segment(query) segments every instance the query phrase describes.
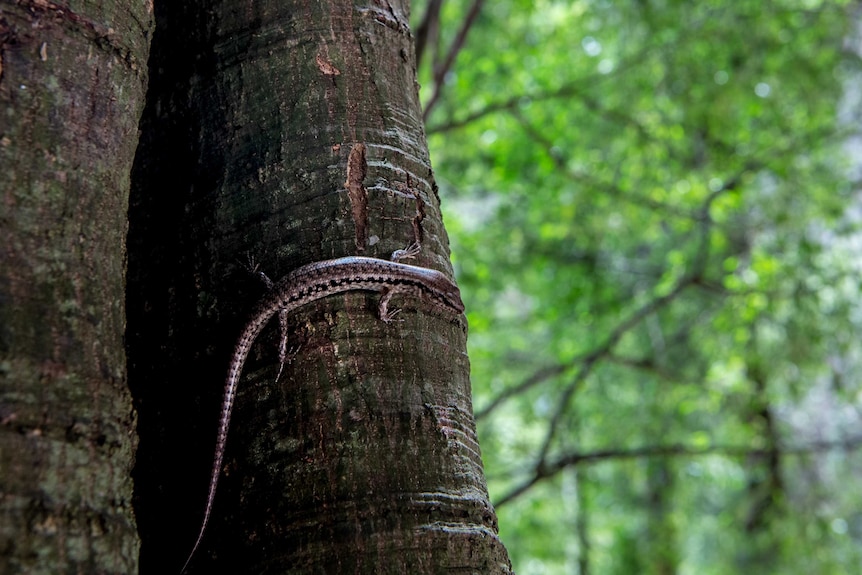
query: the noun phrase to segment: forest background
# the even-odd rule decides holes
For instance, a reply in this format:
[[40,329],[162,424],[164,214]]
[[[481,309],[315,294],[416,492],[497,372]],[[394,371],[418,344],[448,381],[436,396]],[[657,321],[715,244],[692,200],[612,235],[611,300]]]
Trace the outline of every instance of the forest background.
[[490,490],[515,570],[522,575],[569,573],[851,573],[862,566],[860,329],[860,122],[862,95],[860,17],[858,3],[813,0],[676,2],[510,1],[460,3],[431,0],[413,4],[426,125],[457,273],[469,314],[474,403]]
[[[0,573],[178,573],[199,531],[225,366],[243,318],[263,289],[247,272],[256,266],[277,278],[304,263],[360,252],[383,258],[415,239],[423,244],[417,264],[449,272],[449,241],[438,216],[442,197],[453,262],[468,310],[475,412],[500,533],[519,574],[856,573],[862,571],[860,465],[860,204],[862,88],[862,29],[857,2],[800,0],[415,2],[409,31],[405,3],[383,0],[346,3],[228,0],[187,2],[0,0],[0,196]],[[462,319],[439,318],[406,301],[398,322],[380,323],[372,297],[323,297],[291,319],[295,356],[279,381],[275,329],[265,334],[241,387],[212,521],[188,571],[321,572],[510,572],[508,554],[499,543],[474,440]],[[424,113],[439,190],[429,169],[414,81],[414,39]]]

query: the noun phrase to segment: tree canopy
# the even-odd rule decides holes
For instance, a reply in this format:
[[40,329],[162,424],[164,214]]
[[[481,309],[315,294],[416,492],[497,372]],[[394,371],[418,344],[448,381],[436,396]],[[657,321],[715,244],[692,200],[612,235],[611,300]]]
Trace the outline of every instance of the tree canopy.
[[489,486],[517,573],[840,573],[856,571],[862,560],[862,491],[858,482],[862,436],[860,359],[859,161],[853,156],[860,110],[859,13],[844,1],[518,1],[457,3],[432,0],[413,3],[426,127],[457,272],[469,312],[474,401]]

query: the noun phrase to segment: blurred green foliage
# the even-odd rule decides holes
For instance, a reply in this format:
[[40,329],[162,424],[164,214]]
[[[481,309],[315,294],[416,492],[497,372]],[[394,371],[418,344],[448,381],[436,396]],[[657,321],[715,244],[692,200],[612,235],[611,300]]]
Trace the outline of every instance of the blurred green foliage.
[[[438,73],[472,3],[443,1],[437,34],[431,33],[418,70],[426,105],[438,90],[426,125],[457,272],[469,311],[474,400],[491,495],[497,504],[502,537],[520,574],[728,573],[835,574],[862,572],[862,346],[860,199],[856,193],[860,159],[847,151],[859,131],[862,73],[853,35],[862,18],[851,2],[720,0],[535,1],[497,0],[485,2],[450,70]],[[428,0],[413,2],[414,29],[430,6]]]

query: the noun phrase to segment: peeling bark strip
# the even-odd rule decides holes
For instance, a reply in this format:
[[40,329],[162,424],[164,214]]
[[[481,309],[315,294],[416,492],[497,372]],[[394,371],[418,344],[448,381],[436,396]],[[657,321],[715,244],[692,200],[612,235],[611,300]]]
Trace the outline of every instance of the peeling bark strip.
[[357,251],[364,252],[367,241],[368,219],[367,191],[363,184],[367,173],[366,146],[361,143],[356,143],[351,149],[347,164],[347,176],[345,184],[350,202],[355,228],[355,242]]
[[412,220],[414,235],[414,242],[420,244],[424,243],[424,230],[422,226],[422,223],[425,218],[425,205],[418,190],[419,189],[411,188],[411,191],[415,199],[416,205],[416,214]]

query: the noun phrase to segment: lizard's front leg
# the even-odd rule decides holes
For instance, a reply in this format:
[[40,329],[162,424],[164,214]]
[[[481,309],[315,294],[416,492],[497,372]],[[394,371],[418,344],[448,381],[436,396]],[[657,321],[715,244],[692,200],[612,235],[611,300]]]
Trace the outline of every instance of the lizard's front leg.
[[397,250],[392,253],[390,258],[392,262],[397,262],[402,259],[411,259],[419,253],[421,249],[421,245],[417,242],[413,242],[413,243],[407,246],[406,248]]

